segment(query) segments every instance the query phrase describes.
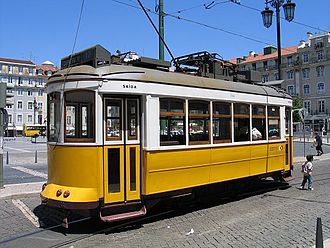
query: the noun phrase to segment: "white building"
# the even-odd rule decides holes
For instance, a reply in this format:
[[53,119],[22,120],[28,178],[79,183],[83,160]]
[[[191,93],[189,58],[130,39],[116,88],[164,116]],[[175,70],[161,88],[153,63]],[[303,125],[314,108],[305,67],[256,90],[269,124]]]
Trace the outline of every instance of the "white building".
[[20,60],[4,58],[0,58],[0,81],[4,83],[11,83],[15,86],[11,90],[14,96],[13,99],[14,104],[5,106],[8,112],[8,127],[5,135],[11,136],[22,135],[23,124],[41,124],[46,122],[47,116],[47,109],[46,107],[47,99],[45,91],[45,84],[48,76],[52,75],[58,69],[51,62],[47,61],[39,66],[28,60]]

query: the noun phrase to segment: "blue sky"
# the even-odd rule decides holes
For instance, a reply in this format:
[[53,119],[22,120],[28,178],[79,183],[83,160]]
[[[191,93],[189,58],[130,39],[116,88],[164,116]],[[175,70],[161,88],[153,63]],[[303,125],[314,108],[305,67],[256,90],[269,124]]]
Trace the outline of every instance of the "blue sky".
[[[241,0],[241,6],[228,1],[215,0],[210,9],[206,9],[203,5],[209,5],[212,0],[164,0],[164,11],[173,15],[165,17],[165,39],[175,57],[199,51],[216,52],[226,59],[234,58],[245,55],[252,50],[258,53],[268,44],[276,45],[276,26],[273,18],[273,25],[268,29],[263,26],[260,12],[254,9],[263,10],[265,6],[265,0]],[[76,33],[82,0],[0,0],[0,57],[18,59],[30,59],[39,65],[47,59],[59,66],[61,58],[70,54],[72,50]],[[158,37],[141,9],[139,9],[137,1],[131,0],[85,0],[82,15],[80,26],[74,51],[77,52],[99,43],[113,53],[118,49],[123,52],[128,51],[134,51],[143,56],[158,58]],[[296,5],[295,19],[290,23],[282,19],[281,23],[282,47],[287,47],[298,44],[300,40],[307,40],[306,32],[316,33],[330,31],[330,0],[292,0]],[[147,9],[155,10],[156,0],[141,0]],[[149,12],[151,17],[158,27],[158,17],[154,14]],[[165,59],[171,58],[165,50]],[[178,19],[172,16],[179,16],[185,19]],[[284,17],[283,8],[280,15]]]

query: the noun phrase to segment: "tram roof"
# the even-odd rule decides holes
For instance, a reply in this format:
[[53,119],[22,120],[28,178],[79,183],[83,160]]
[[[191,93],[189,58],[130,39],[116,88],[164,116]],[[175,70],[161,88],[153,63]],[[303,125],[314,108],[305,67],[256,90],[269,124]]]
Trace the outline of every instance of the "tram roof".
[[132,66],[111,64],[112,65],[96,68],[87,65],[83,65],[60,70],[50,77],[47,83],[48,85],[53,83],[67,81],[74,81],[91,80],[100,81],[105,79],[114,81],[119,80],[136,81],[140,82],[165,84],[208,89],[231,91],[237,92],[271,96],[285,98],[290,98],[292,97],[278,88],[265,85],[248,83],[230,81],[197,76],[181,73],[164,71]]

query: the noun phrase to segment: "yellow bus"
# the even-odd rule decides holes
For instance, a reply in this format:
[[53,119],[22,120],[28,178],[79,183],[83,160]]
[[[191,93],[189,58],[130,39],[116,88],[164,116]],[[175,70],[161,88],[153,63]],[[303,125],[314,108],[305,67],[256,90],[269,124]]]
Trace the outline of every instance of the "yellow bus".
[[[47,83],[48,111],[47,123],[48,159],[48,181],[43,186],[41,194],[42,202],[47,205],[73,211],[88,210],[92,215],[96,214],[102,221],[109,222],[143,216],[150,207],[149,202],[172,196],[176,197],[195,192],[199,187],[232,182],[241,183],[236,179],[249,178],[257,179],[271,176],[275,179],[290,173],[293,168],[292,123],[292,98],[280,89],[257,83],[243,83],[234,78],[230,80],[221,79],[225,71],[212,67],[224,65],[212,58],[199,60],[198,56],[209,56],[208,53],[194,56],[187,56],[187,64],[195,65],[199,61],[209,63],[207,66],[201,65],[194,75],[190,69],[184,74],[184,69],[173,71],[165,68],[163,61],[142,58],[129,64],[109,56],[89,60],[84,64],[75,64],[67,69],[62,62],[62,69],[50,77]],[[72,56],[74,62],[86,59],[86,55],[99,54],[94,51],[87,54],[86,51]],[[197,57],[193,62],[188,59]],[[199,74],[202,69],[205,73]]]
[[23,135],[27,137],[32,137],[45,136],[46,132],[46,125],[44,124],[24,124],[23,127]]

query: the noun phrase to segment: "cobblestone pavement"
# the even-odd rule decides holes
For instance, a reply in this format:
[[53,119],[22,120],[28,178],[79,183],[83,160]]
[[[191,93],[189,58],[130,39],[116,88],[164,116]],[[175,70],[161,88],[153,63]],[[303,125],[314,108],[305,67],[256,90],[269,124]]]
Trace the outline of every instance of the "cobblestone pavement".
[[[329,160],[315,163],[314,191],[300,190],[296,189],[300,184],[300,173],[295,172],[297,178],[291,182],[292,187],[284,190],[278,190],[228,203],[195,211],[174,217],[146,224],[139,228],[117,233],[111,233],[107,235],[101,234],[77,243],[72,247],[262,247],[312,247],[315,243],[316,221],[318,216],[322,218],[324,240],[330,238],[330,203],[329,199],[330,173]],[[193,229],[194,233],[187,235]]]
[[[282,190],[277,190],[233,201],[186,212],[171,216],[166,218],[144,223],[142,226],[135,226],[112,233],[102,233],[66,246],[70,247],[204,247],[312,247],[315,243],[316,220],[318,216],[322,218],[324,239],[330,239],[330,194],[329,190],[330,184],[330,160],[315,161],[314,186],[314,191],[298,190],[301,178],[297,168],[294,172],[296,178],[290,183],[292,187]],[[38,230],[13,204],[12,200],[0,201],[0,220],[2,224],[0,230],[0,236],[2,240],[21,234]],[[19,199],[34,211],[40,202],[37,196]]]
[[[293,173],[295,178],[290,183],[291,187],[286,189],[272,191],[223,203],[203,205],[202,207],[168,215],[166,217],[146,222],[141,225],[127,227],[115,232],[101,233],[83,240],[67,245],[71,248],[81,247],[197,247],[311,247],[315,244],[316,222],[318,217],[322,217],[324,241],[330,239],[330,161],[329,156],[322,156],[314,160],[314,191],[298,190],[301,180],[299,169],[301,164],[297,162]],[[36,194],[16,199],[0,199],[0,247],[48,247],[38,240],[18,238],[14,246],[9,242],[3,241],[44,229],[39,228],[14,205],[14,200],[20,200],[24,205],[40,217],[40,199]],[[77,232],[64,234],[65,230],[48,231],[43,241],[47,239],[51,240],[65,238],[76,237],[93,231],[93,227],[89,227],[89,231],[81,230]],[[53,223],[46,223],[47,227]]]

